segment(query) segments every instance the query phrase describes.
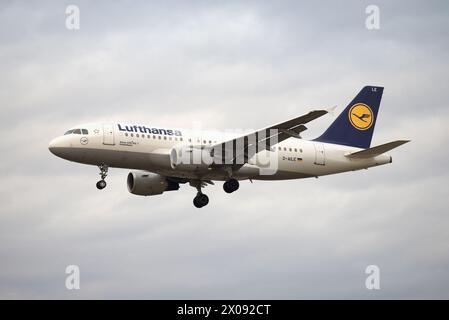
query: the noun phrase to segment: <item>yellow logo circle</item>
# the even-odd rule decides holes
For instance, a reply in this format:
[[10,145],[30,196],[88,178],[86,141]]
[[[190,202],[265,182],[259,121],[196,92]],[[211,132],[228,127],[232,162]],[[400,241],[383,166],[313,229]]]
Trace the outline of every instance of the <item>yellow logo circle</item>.
[[366,130],[370,128],[374,120],[374,116],[372,111],[370,107],[365,104],[361,103],[357,103],[350,108],[348,116],[351,123],[356,129],[361,130]]

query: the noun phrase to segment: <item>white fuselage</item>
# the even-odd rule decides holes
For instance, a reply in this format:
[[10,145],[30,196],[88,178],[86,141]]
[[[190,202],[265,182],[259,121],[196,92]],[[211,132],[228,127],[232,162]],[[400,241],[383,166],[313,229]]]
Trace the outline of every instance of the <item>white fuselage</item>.
[[172,128],[168,129],[150,128],[143,126],[127,126],[123,124],[101,123],[95,123],[77,126],[77,133],[72,132],[56,138],[51,142],[49,147],[52,153],[64,159],[85,164],[96,165],[105,164],[110,167],[144,170],[160,174],[169,177],[204,180],[226,180],[231,177],[236,179],[275,180],[293,179],[319,176],[368,168],[392,162],[391,157],[385,154],[365,159],[352,159],[344,156],[361,149],[347,146],[310,141],[297,138],[290,138],[273,146],[270,151],[261,151],[276,158],[275,169],[268,172],[262,172],[256,155],[246,163],[236,169],[231,170],[225,166],[209,167],[199,166],[195,168],[174,167],[170,165],[169,157],[171,149],[191,146],[195,148],[204,149],[236,137],[240,135],[221,132],[207,131],[196,131]]

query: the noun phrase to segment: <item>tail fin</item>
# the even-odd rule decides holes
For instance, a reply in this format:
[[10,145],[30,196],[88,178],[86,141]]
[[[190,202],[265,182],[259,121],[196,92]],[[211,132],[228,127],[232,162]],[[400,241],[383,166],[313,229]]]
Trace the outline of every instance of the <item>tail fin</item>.
[[362,148],[369,148],[371,143],[373,133],[381,100],[383,91],[383,87],[369,86],[365,86],[346,108],[323,134],[318,138],[315,141],[352,146]]

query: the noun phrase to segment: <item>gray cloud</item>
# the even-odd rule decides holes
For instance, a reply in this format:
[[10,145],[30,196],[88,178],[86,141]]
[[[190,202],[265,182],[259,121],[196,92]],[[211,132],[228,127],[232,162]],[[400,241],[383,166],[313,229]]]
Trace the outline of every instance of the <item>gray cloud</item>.
[[[341,3],[234,1],[224,3],[194,2],[77,2],[81,11],[81,29],[75,32],[64,29],[65,2],[2,2],[0,13],[0,95],[1,135],[3,139],[0,230],[0,298],[424,298],[449,298],[448,195],[446,161],[449,136],[446,126],[448,117],[447,3],[443,1],[422,2],[376,2],[381,11],[381,29],[373,32],[364,28],[366,0]],[[413,142],[393,152],[394,164],[365,171],[297,181],[244,183],[237,194],[226,195],[219,184],[207,189],[212,202],[199,212],[190,204],[195,190],[185,185],[180,191],[146,199],[129,194],[125,184],[126,170],[112,169],[107,190],[96,191],[97,169],[57,159],[46,150],[49,140],[77,123],[117,119],[188,127],[198,120],[206,129],[255,128],[302,114],[317,106],[338,106],[338,113],[364,84],[385,85],[385,91],[373,143],[409,137]],[[81,269],[81,290],[73,292],[65,290],[65,266],[76,263]],[[381,268],[381,291],[371,292],[364,287],[366,265],[375,264]],[[305,137],[314,138],[328,126],[333,116],[327,116],[310,125]]]

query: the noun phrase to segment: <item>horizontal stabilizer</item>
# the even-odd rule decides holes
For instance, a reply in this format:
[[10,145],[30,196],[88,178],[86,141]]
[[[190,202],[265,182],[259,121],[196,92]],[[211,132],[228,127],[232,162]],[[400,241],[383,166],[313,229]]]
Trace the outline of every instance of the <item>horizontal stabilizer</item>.
[[389,151],[406,143],[410,142],[410,140],[399,140],[395,141],[384,144],[363,150],[352,153],[346,155],[346,157],[356,159],[369,158],[377,156]]

